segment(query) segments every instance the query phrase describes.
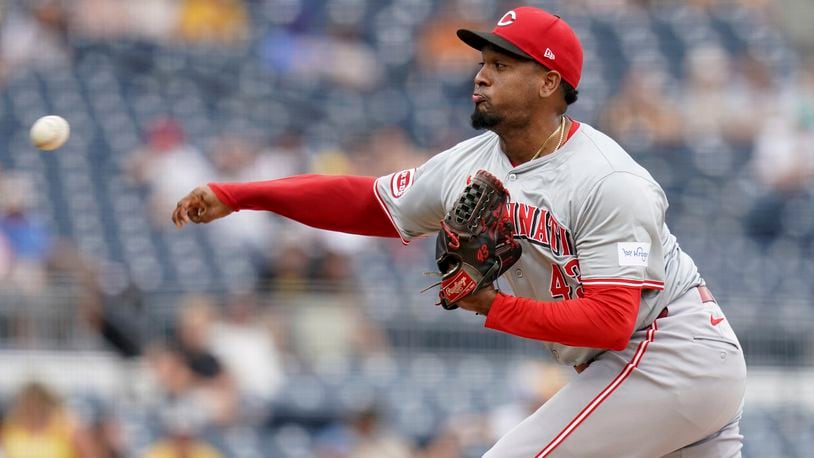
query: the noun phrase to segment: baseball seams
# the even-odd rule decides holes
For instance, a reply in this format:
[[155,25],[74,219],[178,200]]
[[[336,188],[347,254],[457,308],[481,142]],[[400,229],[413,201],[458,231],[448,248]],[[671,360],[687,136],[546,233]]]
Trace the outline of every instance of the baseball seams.
[[547,456],[551,453],[584,421],[624,382],[638,365],[647,349],[648,345],[654,340],[655,333],[658,329],[657,320],[652,323],[647,332],[646,338],[640,343],[632,359],[625,366],[618,376],[597,395],[557,436],[537,454],[534,458],[542,458]]

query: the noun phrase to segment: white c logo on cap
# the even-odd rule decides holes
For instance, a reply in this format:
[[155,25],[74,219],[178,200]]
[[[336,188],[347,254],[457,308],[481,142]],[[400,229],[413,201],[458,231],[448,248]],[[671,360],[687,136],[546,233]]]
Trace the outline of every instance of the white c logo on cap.
[[504,15],[497,24],[499,26],[507,26],[511,24],[517,19],[516,14],[514,10],[512,10],[504,14]]

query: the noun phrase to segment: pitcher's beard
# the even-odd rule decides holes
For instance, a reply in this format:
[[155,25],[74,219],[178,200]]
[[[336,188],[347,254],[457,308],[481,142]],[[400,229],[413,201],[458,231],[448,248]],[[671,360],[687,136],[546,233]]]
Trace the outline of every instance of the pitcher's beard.
[[489,129],[496,126],[501,122],[502,122],[503,118],[498,115],[487,113],[481,111],[480,112],[476,106],[470,118],[472,127],[477,130],[484,129]]

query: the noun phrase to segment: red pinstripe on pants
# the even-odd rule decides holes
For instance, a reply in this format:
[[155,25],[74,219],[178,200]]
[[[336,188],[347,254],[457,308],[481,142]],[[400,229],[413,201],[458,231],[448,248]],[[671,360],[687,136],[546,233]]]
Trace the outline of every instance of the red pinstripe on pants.
[[548,456],[552,452],[584,421],[624,382],[638,365],[648,346],[654,340],[655,332],[659,329],[655,320],[648,329],[646,337],[639,345],[633,357],[625,366],[615,379],[606,386],[582,411],[535,456],[535,458],[540,458]]

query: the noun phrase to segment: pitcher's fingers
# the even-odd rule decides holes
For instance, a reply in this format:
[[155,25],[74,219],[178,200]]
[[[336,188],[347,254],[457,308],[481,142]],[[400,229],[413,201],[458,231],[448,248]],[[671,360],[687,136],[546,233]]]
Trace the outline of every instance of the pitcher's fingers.
[[189,204],[182,206],[181,211],[181,219],[184,224],[188,224],[190,222],[189,213]]
[[173,213],[175,224],[177,227],[182,227],[189,222],[189,209],[191,203],[189,199],[182,199],[178,204]]
[[186,205],[182,206],[181,213],[181,218],[185,225],[191,222],[189,215],[191,206],[193,204],[188,202]]
[[183,224],[181,220],[181,203],[180,201],[174,210],[173,209],[172,216],[172,220],[175,226],[179,228],[183,226]]

